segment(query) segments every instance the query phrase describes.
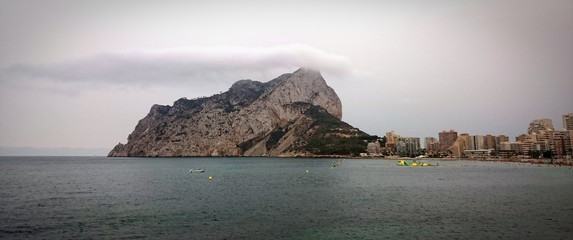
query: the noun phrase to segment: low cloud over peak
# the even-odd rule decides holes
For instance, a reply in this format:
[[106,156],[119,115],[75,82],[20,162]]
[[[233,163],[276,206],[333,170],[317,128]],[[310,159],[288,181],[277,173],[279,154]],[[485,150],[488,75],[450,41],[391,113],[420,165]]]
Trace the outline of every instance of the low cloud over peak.
[[269,47],[243,47],[231,46],[197,47],[147,50],[136,50],[108,53],[103,53],[65,61],[45,64],[25,63],[11,65],[0,70],[1,84],[25,87],[46,88],[76,92],[87,86],[92,87],[96,86],[117,85],[145,87],[164,86],[171,86],[176,84],[187,83],[191,84],[221,82],[226,83],[245,78],[250,78],[263,81],[269,80],[281,73],[290,72],[300,67],[311,67],[333,76],[344,76],[355,72],[347,58],[302,44],[291,44]]

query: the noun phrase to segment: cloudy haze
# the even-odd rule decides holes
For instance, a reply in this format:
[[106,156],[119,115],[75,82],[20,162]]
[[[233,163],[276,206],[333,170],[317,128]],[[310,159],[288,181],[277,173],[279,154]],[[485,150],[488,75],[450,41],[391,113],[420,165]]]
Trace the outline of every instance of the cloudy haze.
[[505,134],[512,137],[526,131],[528,122],[537,118],[552,118],[556,127],[561,128],[561,115],[573,111],[573,1],[498,0],[494,1],[354,1],[350,2],[312,1],[293,1],[272,3],[268,1],[8,1],[0,2],[0,147],[110,149],[118,142],[125,142],[128,135],[153,104],[171,104],[179,98],[207,96],[227,90],[235,80],[246,79],[265,81],[304,66],[319,68],[330,86],[337,92],[343,104],[343,120],[371,134],[383,135],[386,131],[395,130],[399,135],[421,137],[436,136],[439,131],[452,129],[473,134]]

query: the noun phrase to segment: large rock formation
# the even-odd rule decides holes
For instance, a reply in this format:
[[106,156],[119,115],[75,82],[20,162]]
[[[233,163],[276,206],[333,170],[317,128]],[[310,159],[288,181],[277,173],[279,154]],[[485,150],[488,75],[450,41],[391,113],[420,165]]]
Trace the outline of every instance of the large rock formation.
[[226,92],[209,97],[190,100],[183,98],[178,100],[171,106],[154,105],[147,116],[139,121],[134,131],[129,135],[127,144],[118,144],[108,155],[113,157],[134,156],[154,157],[159,156],[284,156],[359,153],[366,145],[365,140],[371,137],[341,121],[342,113],[340,100],[332,88],[328,86],[319,72],[311,69],[302,68],[291,74],[284,74],[266,83],[249,80],[239,80]]

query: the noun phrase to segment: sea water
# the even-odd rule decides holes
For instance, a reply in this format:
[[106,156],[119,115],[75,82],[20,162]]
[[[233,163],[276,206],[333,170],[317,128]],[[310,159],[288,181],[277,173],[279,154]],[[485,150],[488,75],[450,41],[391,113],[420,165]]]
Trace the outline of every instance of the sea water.
[[[395,161],[383,160],[288,159],[284,158],[114,158],[92,157],[0,157],[0,239],[233,239],[573,239],[573,170],[569,167],[491,162],[457,161],[425,161],[440,166],[432,167],[398,167]],[[188,173],[191,168],[205,168],[205,173]]]

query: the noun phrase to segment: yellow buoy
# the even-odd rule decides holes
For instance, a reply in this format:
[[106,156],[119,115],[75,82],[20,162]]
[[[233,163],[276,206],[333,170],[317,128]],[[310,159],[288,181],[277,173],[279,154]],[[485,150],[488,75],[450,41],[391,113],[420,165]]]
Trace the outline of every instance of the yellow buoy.
[[210,175],[208,178],[209,181],[212,181],[213,179],[212,175],[211,177]]

